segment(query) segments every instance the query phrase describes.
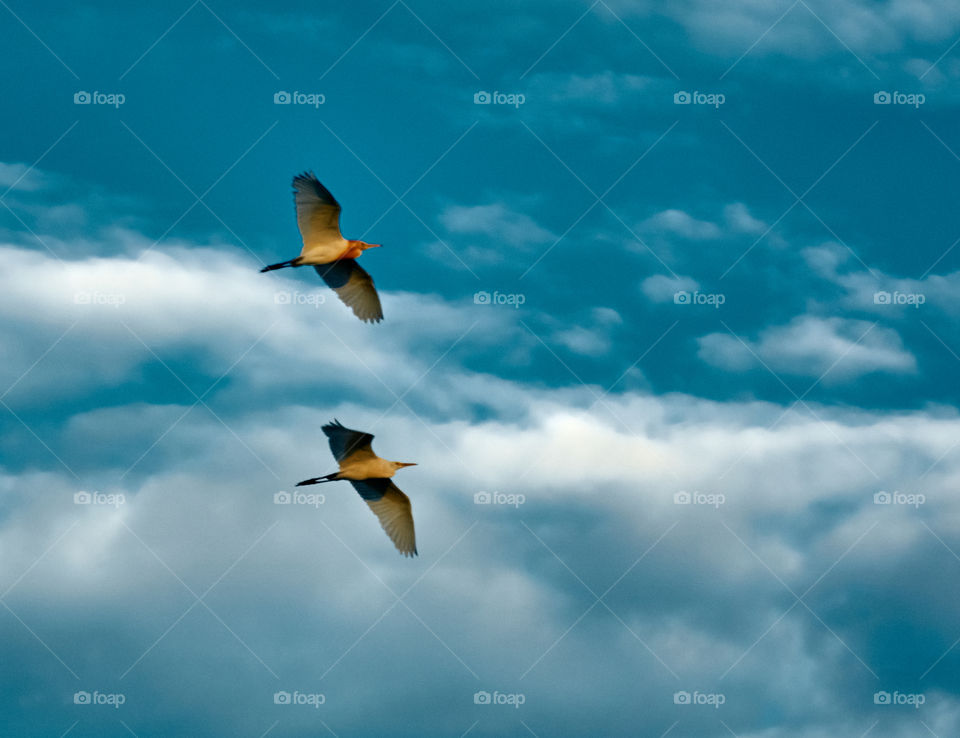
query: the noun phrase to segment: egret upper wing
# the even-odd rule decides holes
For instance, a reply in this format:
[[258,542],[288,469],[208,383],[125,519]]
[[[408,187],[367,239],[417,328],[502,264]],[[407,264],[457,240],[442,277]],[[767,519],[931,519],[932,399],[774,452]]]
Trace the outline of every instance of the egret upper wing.
[[417,555],[414,524],[410,499],[388,479],[377,478],[361,481],[351,481],[351,483],[378,518],[382,527],[402,555],[411,557]]
[[321,428],[328,438],[331,451],[338,462],[343,462],[347,457],[360,455],[367,457],[376,457],[371,447],[374,436],[370,434],[346,428],[337,419],[325,425]]
[[297,175],[293,180],[294,194],[298,225],[304,245],[303,253],[313,246],[342,238],[339,226],[340,206],[334,197],[319,181],[312,172]]
[[335,291],[342,302],[352,309],[357,317],[366,322],[379,322],[383,317],[382,307],[372,278],[354,259],[342,259],[328,264],[316,265],[315,269],[329,287]]

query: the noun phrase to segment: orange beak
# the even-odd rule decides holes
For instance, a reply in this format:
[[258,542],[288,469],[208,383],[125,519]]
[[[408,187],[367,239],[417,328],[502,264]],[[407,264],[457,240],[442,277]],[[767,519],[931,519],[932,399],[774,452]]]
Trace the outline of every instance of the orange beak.
[[364,250],[372,248],[377,248],[383,246],[380,244],[374,244],[364,243],[363,246]]
[[399,462],[400,466],[402,467],[406,467],[418,465],[415,463],[411,463]]

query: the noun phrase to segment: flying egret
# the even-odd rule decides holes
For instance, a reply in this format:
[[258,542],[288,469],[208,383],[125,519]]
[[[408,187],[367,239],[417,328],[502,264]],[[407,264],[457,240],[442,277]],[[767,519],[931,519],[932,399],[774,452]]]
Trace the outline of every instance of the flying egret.
[[347,240],[342,236],[339,225],[341,207],[331,193],[323,186],[311,171],[293,178],[294,196],[298,225],[304,245],[299,257],[264,267],[261,272],[287,267],[313,265],[326,284],[337,293],[342,302],[352,309],[357,317],[366,322],[379,322],[383,317],[381,305],[372,278],[355,260],[364,250],[381,246],[358,240]]
[[402,554],[411,557],[417,555],[414,527],[410,499],[389,480],[398,469],[417,464],[385,460],[379,457],[372,450],[373,435],[346,428],[337,419],[321,427],[329,441],[330,449],[339,465],[339,471],[323,476],[299,482],[296,487],[340,480],[348,480],[378,518],[384,530]]

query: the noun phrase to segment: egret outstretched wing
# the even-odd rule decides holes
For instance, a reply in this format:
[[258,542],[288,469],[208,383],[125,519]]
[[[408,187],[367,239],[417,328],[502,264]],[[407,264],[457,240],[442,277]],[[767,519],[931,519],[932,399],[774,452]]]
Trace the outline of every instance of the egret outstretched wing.
[[362,481],[351,480],[351,483],[378,518],[383,529],[401,554],[411,557],[417,555],[414,524],[410,499],[388,479],[376,478]]
[[346,458],[351,457],[354,461],[362,459],[377,458],[371,447],[374,436],[370,434],[346,428],[337,419],[325,425],[321,428],[328,438],[331,451],[338,463],[342,463]]
[[329,287],[335,291],[343,303],[352,309],[357,317],[366,322],[379,322],[383,317],[381,304],[372,277],[353,259],[341,259],[332,263],[314,266],[317,272]]
[[341,207],[333,196],[316,177],[311,171],[296,176],[293,181],[294,195],[298,225],[304,245],[303,251],[304,255],[312,246],[342,239],[339,224]]

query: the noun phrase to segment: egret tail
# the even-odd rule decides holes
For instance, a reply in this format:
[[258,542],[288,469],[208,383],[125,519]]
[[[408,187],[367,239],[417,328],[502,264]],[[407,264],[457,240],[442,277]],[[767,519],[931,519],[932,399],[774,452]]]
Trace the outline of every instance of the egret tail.
[[337,479],[339,472],[336,472],[323,476],[302,481],[296,484],[296,486],[303,486],[333,481]]
[[282,268],[288,267],[297,266],[299,261],[299,256],[297,258],[282,262],[266,266],[260,270],[261,273]]

